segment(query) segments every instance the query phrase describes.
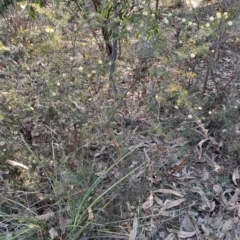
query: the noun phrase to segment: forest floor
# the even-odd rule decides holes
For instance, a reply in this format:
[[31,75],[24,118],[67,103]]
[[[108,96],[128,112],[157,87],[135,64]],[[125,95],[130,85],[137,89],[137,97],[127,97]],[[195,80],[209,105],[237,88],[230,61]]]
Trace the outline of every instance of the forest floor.
[[[0,49],[0,176],[1,180],[0,213],[0,239],[7,239],[127,239],[131,240],[138,239],[240,239],[240,174],[238,165],[240,161],[240,80],[240,34],[238,16],[234,15],[233,25],[224,20],[214,23],[211,34],[206,24],[212,15],[216,20],[219,12],[227,20],[225,12],[218,4],[211,4],[197,9],[164,7],[158,20],[143,11],[132,18],[133,24],[125,28],[133,35],[121,39],[114,77],[118,92],[114,93],[109,82],[109,59],[103,49],[104,43],[100,30],[94,25],[92,29],[86,19],[71,18],[69,8],[61,4],[57,9],[50,6],[38,9],[39,19],[25,23],[28,18],[16,7],[11,8],[0,20],[3,27],[0,33],[1,44]],[[150,26],[153,30],[146,30],[147,37],[139,37],[140,33]]]

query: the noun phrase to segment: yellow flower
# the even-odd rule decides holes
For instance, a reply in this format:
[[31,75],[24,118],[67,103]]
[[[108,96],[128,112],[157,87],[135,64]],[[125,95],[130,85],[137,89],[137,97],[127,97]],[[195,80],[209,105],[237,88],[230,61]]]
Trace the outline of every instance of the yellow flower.
[[222,15],[220,14],[222,13],[218,12],[217,11],[216,16],[219,20],[220,19]]
[[225,11],[223,15],[225,19],[228,19],[228,13],[226,12]]
[[165,24],[168,24],[169,22],[169,20],[165,17],[163,20]]
[[22,3],[19,4],[19,5],[21,9],[26,9],[24,8],[27,6]]
[[214,17],[212,15],[209,20],[212,21],[214,21]]
[[160,101],[161,97],[159,93],[155,95],[155,99],[158,101]]
[[193,53],[191,53],[190,57],[193,58],[195,58],[196,55]]
[[46,26],[45,30],[47,33],[51,33],[54,32],[54,29],[49,26]]
[[210,23],[206,23],[205,27],[206,26],[208,29],[210,27]]

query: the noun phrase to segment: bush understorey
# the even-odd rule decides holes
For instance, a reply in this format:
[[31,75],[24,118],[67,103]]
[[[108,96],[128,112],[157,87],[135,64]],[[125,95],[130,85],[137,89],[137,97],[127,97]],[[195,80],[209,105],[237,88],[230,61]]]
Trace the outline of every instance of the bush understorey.
[[0,208],[0,239],[7,239],[122,239],[236,239],[240,238],[239,180],[240,148],[239,144],[240,128],[240,95],[239,91],[240,59],[239,39],[240,33],[239,21],[240,3],[236,1],[184,1],[75,1],[5,1],[0,7],[0,122],[0,171],[1,185]]

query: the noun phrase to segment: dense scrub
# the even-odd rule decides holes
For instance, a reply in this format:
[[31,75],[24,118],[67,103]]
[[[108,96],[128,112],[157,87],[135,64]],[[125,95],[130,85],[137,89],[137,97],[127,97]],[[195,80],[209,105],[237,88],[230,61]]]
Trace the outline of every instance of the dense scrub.
[[239,18],[240,4],[236,1],[204,1],[200,4],[178,1],[60,1],[6,2],[6,7],[1,5],[0,56],[0,175],[1,179],[0,236],[4,239],[173,239],[181,238],[224,239],[239,239],[239,229],[238,182],[239,175],[237,164],[240,160],[239,79],[240,68],[239,63]]

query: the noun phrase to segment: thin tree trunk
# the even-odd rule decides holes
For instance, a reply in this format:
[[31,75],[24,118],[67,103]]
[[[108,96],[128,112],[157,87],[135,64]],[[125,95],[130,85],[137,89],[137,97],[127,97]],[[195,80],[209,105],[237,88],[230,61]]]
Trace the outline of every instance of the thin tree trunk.
[[[109,40],[110,39],[110,35],[109,31],[107,27],[107,21],[108,20],[104,21],[102,26],[101,29],[103,37],[104,38],[106,51],[108,56],[110,57],[112,53],[112,46]],[[101,4],[100,0],[93,0],[93,2],[95,9],[96,12],[99,12]]]
[[[114,78],[115,66],[115,64],[117,57],[118,43],[116,37],[118,32],[118,28],[114,29],[113,30],[113,36],[112,45],[111,62],[110,71],[109,80],[112,87],[113,92],[116,94],[117,94],[117,90]],[[117,0],[113,0],[113,15],[114,19],[117,19],[118,15],[117,8]]]

